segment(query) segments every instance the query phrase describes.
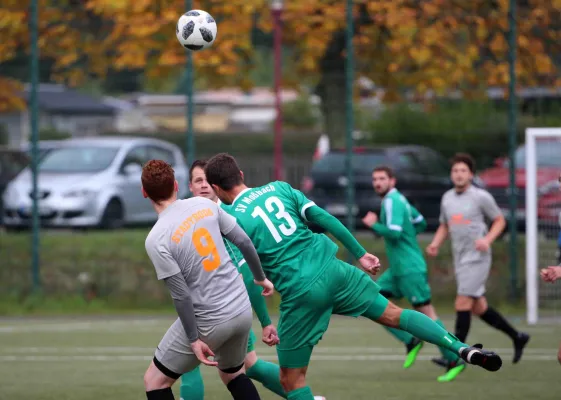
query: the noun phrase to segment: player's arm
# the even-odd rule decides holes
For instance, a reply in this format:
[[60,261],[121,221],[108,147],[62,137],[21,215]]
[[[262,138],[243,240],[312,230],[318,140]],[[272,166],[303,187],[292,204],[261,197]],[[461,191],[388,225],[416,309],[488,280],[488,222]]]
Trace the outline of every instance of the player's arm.
[[483,191],[480,201],[480,204],[482,211],[487,218],[492,221],[492,223],[488,233],[484,238],[486,242],[490,245],[501,235],[504,230],[506,226],[506,220],[492,195],[485,191]]
[[192,300],[188,292],[188,287],[177,263],[165,246],[159,246],[151,244],[147,242],[146,249],[149,256],[157,271],[158,279],[164,281],[171,295],[176,310],[190,343],[197,341],[199,337],[196,319]]
[[244,264],[239,267],[240,272],[242,275],[249,297],[252,307],[256,314],[259,320],[262,327],[263,328],[272,324],[268,311],[267,306],[265,299],[262,294],[263,289],[259,286],[254,283],[254,278],[252,273],[244,259]]
[[239,249],[247,263],[250,270],[253,275],[255,281],[262,282],[266,280],[266,277],[256,250],[249,237],[237,223],[235,218],[228,214],[218,206],[218,220],[222,234],[233,244]]
[[371,227],[374,232],[387,239],[398,239],[402,236],[405,211],[405,203],[399,201],[395,201],[390,197],[383,200],[382,206],[384,209],[386,217],[386,225],[378,221]]
[[424,217],[423,216],[415,207],[411,206],[411,213],[412,223],[415,229],[417,234],[421,233],[425,231],[427,227],[427,223]]
[[447,238],[449,233],[448,223],[444,209],[444,203],[445,202],[441,201],[441,210],[440,214],[439,219],[440,224],[430,244],[427,246],[426,251],[428,255],[434,257],[438,255],[439,249],[440,247]]

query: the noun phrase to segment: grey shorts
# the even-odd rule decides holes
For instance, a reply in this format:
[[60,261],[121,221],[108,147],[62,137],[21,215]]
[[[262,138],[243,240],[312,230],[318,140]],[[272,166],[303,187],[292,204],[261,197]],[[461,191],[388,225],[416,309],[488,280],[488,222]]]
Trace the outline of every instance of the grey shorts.
[[[226,370],[243,365],[247,350],[249,334],[252,324],[253,316],[251,307],[248,308],[235,317],[223,323],[209,327],[199,327],[200,339],[208,345],[215,355],[214,359],[218,364],[219,370]],[[167,376],[177,379],[183,374],[196,368],[200,362],[192,351],[179,317],[167,331],[156,349],[154,360],[157,367]]]
[[486,283],[489,276],[491,265],[491,260],[484,260],[476,262],[462,263],[455,266],[455,271],[457,286],[457,294],[459,295],[477,298],[485,295],[486,291]]

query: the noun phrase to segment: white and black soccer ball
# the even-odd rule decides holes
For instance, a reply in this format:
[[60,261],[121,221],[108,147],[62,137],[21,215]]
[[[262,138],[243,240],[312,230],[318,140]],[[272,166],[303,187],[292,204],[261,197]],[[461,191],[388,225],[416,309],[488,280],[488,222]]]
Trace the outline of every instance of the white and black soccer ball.
[[217,25],[213,17],[208,12],[201,10],[191,10],[181,16],[178,21],[176,29],[176,35],[182,46],[189,50],[194,51],[202,50],[211,47],[215,40],[217,35]]

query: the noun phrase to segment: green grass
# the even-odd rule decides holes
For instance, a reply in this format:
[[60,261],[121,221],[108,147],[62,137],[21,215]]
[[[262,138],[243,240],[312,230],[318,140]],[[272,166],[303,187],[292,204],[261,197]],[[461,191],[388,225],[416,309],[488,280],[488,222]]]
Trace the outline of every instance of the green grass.
[[[527,328],[514,318],[514,323],[532,334],[532,339],[521,363],[517,366],[511,363],[512,352],[510,339],[475,319],[469,337],[470,341],[481,341],[489,348],[497,350],[503,356],[504,366],[499,372],[492,373],[470,366],[454,383],[437,383],[436,378],[443,371],[427,360],[439,353],[430,344],[421,351],[421,359],[409,370],[402,370],[404,349],[380,327],[367,320],[333,317],[329,331],[316,349],[309,371],[308,380],[314,392],[325,396],[330,400],[380,399],[387,400],[454,399],[467,400],[494,399],[499,400],[558,399],[561,392],[560,367],[555,358],[561,334],[560,326],[548,325]],[[0,327],[0,399],[67,400],[93,400],[106,399],[135,400],[144,398],[142,376],[153,354],[153,350],[169,325],[174,320],[172,316],[155,318],[127,316],[62,319],[1,319]],[[203,367],[207,399],[230,399],[229,394],[220,382],[214,369]],[[260,344],[256,350],[264,359],[276,361],[275,351]],[[257,383],[262,399],[277,399]],[[449,328],[453,326],[453,321],[445,318],[444,322]],[[260,335],[260,329],[255,324],[256,333]]]

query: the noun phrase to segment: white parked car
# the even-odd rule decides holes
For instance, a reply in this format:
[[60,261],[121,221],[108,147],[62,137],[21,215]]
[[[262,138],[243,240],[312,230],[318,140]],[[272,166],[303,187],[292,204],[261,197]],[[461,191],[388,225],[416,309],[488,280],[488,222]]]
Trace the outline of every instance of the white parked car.
[[[121,227],[128,224],[155,222],[157,216],[149,201],[143,198],[141,191],[141,166],[151,159],[161,159],[173,165],[180,188],[179,197],[184,198],[188,193],[188,170],[180,148],[175,145],[158,139],[122,137],[70,138],[49,151],[40,162],[38,178],[39,213],[42,226],[56,227],[98,227],[112,229]],[[4,194],[4,222],[7,229],[15,229],[30,226],[32,213],[32,175],[29,166],[9,183]]]

